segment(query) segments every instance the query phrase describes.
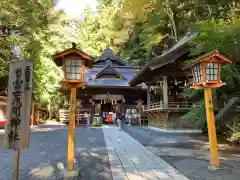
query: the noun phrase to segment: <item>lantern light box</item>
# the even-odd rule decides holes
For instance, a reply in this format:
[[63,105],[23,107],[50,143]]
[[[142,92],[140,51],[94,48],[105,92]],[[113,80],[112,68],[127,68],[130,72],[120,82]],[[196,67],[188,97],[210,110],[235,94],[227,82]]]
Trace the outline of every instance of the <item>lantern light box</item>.
[[222,82],[220,77],[221,72],[221,68],[226,64],[228,63],[232,63],[232,60],[228,58],[217,50],[215,50],[200,57],[196,60],[192,62],[189,66],[188,66],[183,69],[190,69],[192,70],[193,80],[193,84],[192,88],[197,89],[201,89],[204,87],[210,87],[214,88],[222,86],[226,84]]
[[80,84],[78,85],[82,87],[85,82],[85,74],[86,68],[92,68],[92,57],[84,52],[76,48],[76,45],[73,41],[72,46],[72,48],[68,49],[58,53],[53,56],[55,63],[63,69],[64,73],[64,78],[62,82],[62,85],[65,86],[69,86],[74,85],[74,87],[77,87],[76,84]]

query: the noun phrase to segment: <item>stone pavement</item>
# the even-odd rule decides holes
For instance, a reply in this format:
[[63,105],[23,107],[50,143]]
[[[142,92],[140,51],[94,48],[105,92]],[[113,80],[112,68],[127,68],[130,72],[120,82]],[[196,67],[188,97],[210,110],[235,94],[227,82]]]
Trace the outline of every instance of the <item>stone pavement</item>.
[[123,130],[135,139],[140,143],[144,145],[147,149],[154,153],[155,155],[160,157],[183,174],[190,179],[195,180],[238,180],[240,176],[240,154],[232,154],[220,153],[221,168],[214,170],[210,168],[209,159],[210,156],[208,148],[207,137],[200,135],[187,134],[175,133],[168,133],[155,131],[147,128],[135,127],[127,127]]
[[[20,180],[63,180],[63,171],[66,167],[67,146],[68,132],[67,127],[50,126],[50,125],[44,126],[38,128],[38,127],[33,128],[30,138],[30,145],[29,149],[23,150],[21,151],[20,160]],[[80,180],[112,180],[111,171],[109,164],[107,151],[105,145],[104,137],[101,128],[76,128],[75,151],[75,166],[80,167],[81,176],[73,179]],[[0,180],[12,180],[12,173],[13,151],[4,149],[3,149],[0,142]],[[3,130],[0,133],[0,141],[3,141]]]
[[113,179],[114,180],[160,180],[158,179],[165,180],[188,180],[188,178],[184,176],[180,173],[174,168],[146,148],[136,140],[123,131],[119,131],[113,125],[108,127],[104,127],[102,128],[105,140],[109,158]]

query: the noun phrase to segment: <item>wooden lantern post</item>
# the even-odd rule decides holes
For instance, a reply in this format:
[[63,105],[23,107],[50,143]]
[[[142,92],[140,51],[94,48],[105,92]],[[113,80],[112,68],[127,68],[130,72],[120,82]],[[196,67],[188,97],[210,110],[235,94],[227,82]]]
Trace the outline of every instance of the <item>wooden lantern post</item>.
[[220,78],[221,69],[224,65],[228,63],[232,63],[232,61],[221,53],[216,50],[214,51],[206,54],[200,57],[195,61],[194,61],[188,66],[183,69],[190,69],[192,70],[193,78],[193,82],[194,82],[191,88],[196,89],[203,89],[204,91],[204,95],[206,112],[208,128],[208,132],[209,142],[210,146],[211,158],[210,162],[214,167],[219,168],[220,166],[218,150],[216,131],[214,115],[214,110],[212,96],[212,88],[218,88],[226,84],[226,83],[222,82]]
[[74,169],[74,162],[75,140],[75,131],[76,109],[76,93],[77,88],[83,88],[85,85],[85,71],[86,67],[91,69],[92,65],[92,57],[80,50],[76,48],[76,44],[72,42],[72,48],[65,50],[54,55],[53,56],[54,60],[57,65],[62,67],[64,72],[64,78],[62,81],[62,87],[70,90],[70,115],[69,126],[68,145],[68,149],[67,162],[68,170],[70,171]]

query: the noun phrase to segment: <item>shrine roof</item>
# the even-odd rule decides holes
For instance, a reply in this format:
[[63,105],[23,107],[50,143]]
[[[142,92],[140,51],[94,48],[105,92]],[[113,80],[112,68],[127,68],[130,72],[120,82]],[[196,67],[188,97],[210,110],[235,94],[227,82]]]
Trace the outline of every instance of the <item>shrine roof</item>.
[[121,59],[120,57],[116,55],[112,49],[108,48],[107,48],[105,49],[104,49],[103,53],[98,57],[94,63],[94,65],[100,65],[107,64],[108,61],[111,61],[114,66],[132,67],[134,67],[134,66]]
[[188,34],[186,35],[180,40],[171,48],[166,52],[159,56],[151,60],[150,61],[147,65],[136,74],[129,82],[133,86],[144,82],[144,77],[147,75],[151,74],[154,70],[164,67],[169,64],[176,61],[180,57],[188,52],[189,52],[190,46],[190,41],[197,37],[200,34],[198,33],[194,33],[192,34]]
[[186,35],[181,39],[172,47],[166,52],[159,56],[151,60],[149,64],[151,70],[153,70],[164,66],[174,61],[184,54],[189,51],[189,42],[195,38],[200,34],[198,33],[194,33],[192,34],[188,34]]
[[[85,75],[86,86],[100,86],[108,87],[106,86],[126,87],[130,87],[129,82],[139,70],[138,68],[132,68],[124,69],[120,67],[115,67],[114,70],[115,71],[119,74],[120,77],[119,78],[113,77],[102,77],[99,75],[103,74],[103,70],[107,67],[97,67],[95,66],[91,69],[87,69]],[[121,77],[123,78],[120,78]]]
[[96,74],[95,78],[98,79],[104,76],[104,75],[107,76],[112,77],[110,76],[114,77],[118,79],[126,80],[126,78],[117,71],[114,67],[112,63],[112,61],[108,60],[106,66],[102,69]]
[[[132,65],[121,59],[110,49],[106,48],[100,57],[96,58],[98,59],[93,63],[93,68],[89,69],[86,70],[85,77],[86,86],[91,87],[91,86],[108,87],[128,87],[130,88],[129,82],[141,68]],[[145,88],[143,87],[145,86],[140,85],[136,87],[142,88],[141,87]]]

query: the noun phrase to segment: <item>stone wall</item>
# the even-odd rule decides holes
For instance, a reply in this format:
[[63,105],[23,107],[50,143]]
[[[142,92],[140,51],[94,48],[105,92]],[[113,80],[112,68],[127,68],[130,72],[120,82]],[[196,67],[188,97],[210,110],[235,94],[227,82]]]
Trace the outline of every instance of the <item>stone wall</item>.
[[189,129],[193,128],[196,129],[198,128],[197,124],[196,124],[191,121],[187,121],[180,118],[187,112],[170,112],[168,118],[167,123],[167,127],[170,128],[179,128],[183,129],[185,128]]
[[198,129],[198,125],[190,121],[186,121],[181,119],[181,117],[187,112],[178,112],[162,111],[158,111],[160,112],[149,113],[145,113],[146,117],[147,115],[148,124],[149,126],[160,127],[158,128],[182,129]]
[[168,117],[168,112],[159,112],[157,113],[153,113],[149,114],[151,113],[146,114],[148,122],[148,125],[158,127],[165,127],[166,125],[166,124]]

